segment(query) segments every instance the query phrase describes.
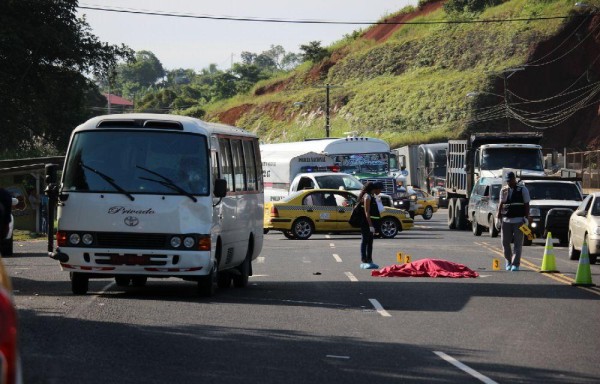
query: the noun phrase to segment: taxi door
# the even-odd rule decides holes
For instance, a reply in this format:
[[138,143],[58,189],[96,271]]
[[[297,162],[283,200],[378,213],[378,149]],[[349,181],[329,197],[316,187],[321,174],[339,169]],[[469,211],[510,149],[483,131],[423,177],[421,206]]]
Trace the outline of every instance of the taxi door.
[[325,193],[317,190],[314,192],[310,193],[305,196],[302,202],[302,206],[303,214],[311,219],[315,226],[315,231],[332,231],[336,230],[336,223],[338,219],[337,210],[335,204],[335,199],[332,204],[331,193]]
[[336,202],[337,218],[337,222],[336,229],[339,231],[356,231],[356,228],[352,227],[348,222],[354,207],[358,202],[357,198],[354,194],[350,193],[336,192],[331,194],[334,196]]

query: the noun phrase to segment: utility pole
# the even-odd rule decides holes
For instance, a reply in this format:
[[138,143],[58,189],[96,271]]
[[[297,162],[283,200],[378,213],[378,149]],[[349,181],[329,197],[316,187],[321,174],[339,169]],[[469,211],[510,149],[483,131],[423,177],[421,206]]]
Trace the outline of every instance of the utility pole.
[[325,111],[326,125],[325,123],[326,137],[329,138],[330,136],[330,88],[335,88],[340,87],[335,85],[327,84],[323,85],[325,86],[317,86],[320,88],[325,88],[326,90],[326,106]]

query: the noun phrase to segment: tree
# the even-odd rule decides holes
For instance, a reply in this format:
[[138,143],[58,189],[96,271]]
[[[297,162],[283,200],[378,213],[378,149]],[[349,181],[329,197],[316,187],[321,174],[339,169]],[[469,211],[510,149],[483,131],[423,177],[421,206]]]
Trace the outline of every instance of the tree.
[[122,82],[131,82],[136,83],[143,87],[151,86],[164,77],[166,73],[161,63],[153,53],[149,51],[140,51],[135,54],[135,62],[120,64],[116,71]]
[[321,41],[312,41],[307,44],[300,46],[300,50],[303,52],[302,57],[304,61],[312,61],[313,63],[317,63],[324,59],[324,58],[329,56],[329,51],[325,48],[321,47]]
[[0,103],[3,112],[0,116],[1,135],[0,156],[5,157],[31,156],[66,150],[71,129],[94,114],[92,106],[102,106],[102,98],[96,86],[83,74],[92,74],[105,77],[110,68],[114,68],[119,59],[132,59],[132,51],[125,46],[109,45],[98,40],[84,19],[76,19],[77,0],[42,1],[30,0],[5,0],[0,2]]

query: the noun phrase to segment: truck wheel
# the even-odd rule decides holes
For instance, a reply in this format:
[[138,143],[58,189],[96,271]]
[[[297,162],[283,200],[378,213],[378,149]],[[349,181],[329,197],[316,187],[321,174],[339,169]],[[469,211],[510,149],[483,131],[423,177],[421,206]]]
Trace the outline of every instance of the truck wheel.
[[477,221],[474,215],[473,216],[472,227],[472,231],[475,236],[481,236],[481,235],[483,231],[483,227],[477,223]]
[[571,233],[570,232],[568,236],[569,238],[568,253],[570,261],[571,260],[579,260],[580,255],[580,251],[576,250],[574,247],[573,241]]
[[72,293],[78,295],[84,295],[87,293],[89,286],[89,277],[81,273],[75,272],[71,272],[71,283]]
[[459,198],[456,202],[456,207],[454,211],[455,215],[456,228],[462,230],[468,229],[467,228],[466,210],[468,205],[468,200],[464,198]]
[[394,218],[388,217],[384,217],[380,223],[380,233],[383,238],[394,238],[400,230],[399,229],[399,224]]
[[311,237],[314,231],[314,227],[310,219],[306,218],[299,218],[293,223],[292,228],[292,232],[295,237],[300,240],[305,240]]
[[424,220],[429,220],[432,218],[433,214],[433,209],[431,206],[427,206],[422,216]]
[[490,237],[494,238],[498,236],[499,232],[497,228],[496,228],[494,216],[490,215],[488,221],[488,226],[489,224],[488,230]]
[[448,209],[447,214],[448,214],[447,218],[448,226],[449,229],[456,229],[456,223],[454,215],[454,212],[456,208],[456,198],[452,198],[448,200]]

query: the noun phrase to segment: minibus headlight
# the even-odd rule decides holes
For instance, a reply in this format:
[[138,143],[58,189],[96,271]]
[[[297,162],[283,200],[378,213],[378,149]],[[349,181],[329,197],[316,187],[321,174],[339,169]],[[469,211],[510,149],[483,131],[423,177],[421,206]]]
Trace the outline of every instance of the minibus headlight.
[[79,234],[75,233],[74,233],[69,236],[69,240],[70,244],[74,245],[78,245],[80,243],[81,239]]
[[175,236],[171,238],[170,243],[171,247],[176,248],[180,247],[181,245],[181,238]]
[[194,246],[195,242],[194,238],[189,236],[187,237],[185,237],[183,241],[183,244],[185,248],[191,248]]
[[88,246],[92,245],[93,241],[93,235],[89,233],[87,233],[82,236],[82,241],[84,245]]

